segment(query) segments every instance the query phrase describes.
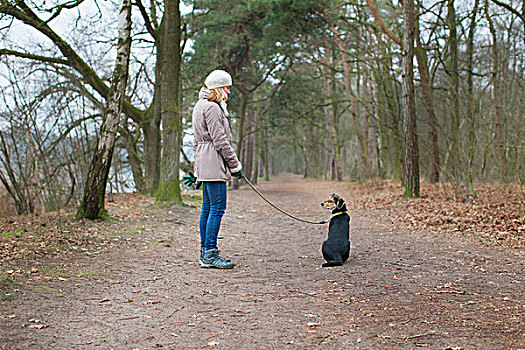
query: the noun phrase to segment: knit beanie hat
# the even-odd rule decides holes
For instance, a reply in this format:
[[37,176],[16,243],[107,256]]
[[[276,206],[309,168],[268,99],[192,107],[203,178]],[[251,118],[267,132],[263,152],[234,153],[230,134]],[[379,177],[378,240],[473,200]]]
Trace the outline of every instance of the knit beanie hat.
[[232,84],[232,79],[230,74],[225,71],[221,70],[215,70],[209,74],[205,80],[205,86],[209,89],[214,89],[227,86],[231,86]]

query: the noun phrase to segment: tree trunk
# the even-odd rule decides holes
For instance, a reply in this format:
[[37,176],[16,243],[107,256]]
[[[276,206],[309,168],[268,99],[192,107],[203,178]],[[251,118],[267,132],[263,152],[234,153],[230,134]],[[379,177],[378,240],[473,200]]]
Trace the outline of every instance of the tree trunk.
[[159,186],[156,193],[156,199],[160,201],[172,201],[178,204],[182,203],[181,192],[179,182],[180,155],[182,146],[182,121],[179,109],[180,101],[179,97],[181,64],[181,52],[180,48],[181,34],[181,20],[179,6],[179,0],[164,0],[164,15],[158,32],[157,45],[157,66],[160,66],[160,110],[162,125],[162,153]]
[[422,47],[419,32],[419,21],[416,19],[416,42],[417,46],[415,50],[415,54],[417,59],[420,78],[424,101],[424,105],[428,115],[429,130],[428,135],[429,139],[430,157],[430,170],[429,179],[431,183],[437,183],[439,180],[439,171],[440,165],[438,135],[438,129],[433,102],[433,93],[429,77],[428,60],[426,50]]
[[271,176],[270,171],[270,160],[269,141],[268,130],[265,128],[263,130],[263,145],[262,160],[264,168],[264,180],[266,181],[270,181]]
[[[257,184],[258,182],[259,173],[260,169],[260,151],[261,147],[260,144],[259,131],[255,131],[254,136],[254,155],[253,166],[254,168],[252,172],[252,176],[251,179],[252,183]],[[258,110],[254,110],[254,128],[258,128],[257,127],[260,123],[259,119],[261,118]]]
[[151,117],[142,123],[141,124],[141,128],[144,135],[144,164],[145,186],[145,192],[149,194],[155,193],[158,188],[160,176],[160,164],[161,146],[160,123],[160,114]]
[[507,181],[505,151],[503,136],[502,115],[499,97],[499,71],[498,67],[499,61],[497,38],[495,27],[488,10],[488,0],[485,0],[485,13],[487,18],[492,39],[492,70],[491,74],[492,90],[492,96],[494,116],[495,141],[498,153],[498,159],[500,174],[500,180],[503,182]]
[[366,71],[363,76],[365,87],[365,102],[368,106],[366,110],[367,126],[367,142],[368,150],[367,150],[369,161],[371,174],[373,178],[379,176],[379,163],[377,151],[378,147],[377,141],[376,113],[374,103],[374,97],[373,90],[371,82],[370,74]]
[[467,96],[468,102],[466,109],[466,116],[469,126],[468,137],[467,141],[470,146],[468,152],[468,182],[472,193],[476,196],[476,193],[473,185],[472,166],[477,146],[477,140],[476,129],[479,124],[478,119],[475,114],[476,109],[476,99],[474,95],[474,86],[473,82],[474,68],[474,35],[477,22],[476,18],[479,5],[479,0],[475,0],[472,17],[469,27],[467,39],[467,49],[466,53],[467,59]]
[[122,0],[119,21],[119,31],[116,63],[112,78],[110,91],[106,109],[104,115],[104,121],[101,128],[96,150],[87,177],[87,181],[84,191],[83,199],[76,216],[91,219],[107,218],[107,214],[104,205],[106,186],[113,153],[118,126],[127,84],[131,41],[131,0]]
[[450,161],[451,172],[454,182],[461,183],[461,156],[460,152],[461,148],[460,143],[460,120],[459,97],[459,81],[458,58],[458,46],[457,29],[456,14],[454,4],[454,0],[448,0],[447,13],[447,25],[449,29],[448,54],[448,67],[449,81],[450,113],[450,140],[451,144]]
[[404,31],[402,66],[403,72],[402,80],[403,116],[404,122],[405,144],[404,172],[405,184],[405,190],[404,197],[420,197],[419,169],[418,148],[417,127],[415,111],[415,98],[413,78],[413,67],[414,45],[415,32],[414,9],[414,4],[413,0],[404,0],[403,5]]

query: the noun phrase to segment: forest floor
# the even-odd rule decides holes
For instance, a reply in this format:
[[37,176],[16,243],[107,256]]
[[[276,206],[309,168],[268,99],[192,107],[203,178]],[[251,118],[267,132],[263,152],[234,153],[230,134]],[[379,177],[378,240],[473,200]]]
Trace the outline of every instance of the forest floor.
[[477,200],[456,198],[444,186],[425,186],[419,200],[402,200],[399,184],[380,182],[366,184],[342,183],[282,175],[257,186],[275,204],[301,217],[319,220],[328,218],[330,213],[321,209],[320,202],[334,192],[345,198],[352,217],[352,249],[350,258],[342,267],[322,268],[321,244],[326,239],[327,225],[313,225],[294,221],[271,208],[248,187],[229,191],[228,206],[220,234],[219,248],[238,265],[232,270],[203,269],[198,266],[199,246],[198,224],[200,193],[193,190],[185,195],[187,207],[154,204],[153,198],[137,194],[114,196],[106,206],[114,222],[86,222],[73,219],[74,209],[48,215],[2,219],[0,234],[0,349],[411,349],[525,349],[525,275],[523,270],[525,253],[525,199],[519,186],[480,186]]

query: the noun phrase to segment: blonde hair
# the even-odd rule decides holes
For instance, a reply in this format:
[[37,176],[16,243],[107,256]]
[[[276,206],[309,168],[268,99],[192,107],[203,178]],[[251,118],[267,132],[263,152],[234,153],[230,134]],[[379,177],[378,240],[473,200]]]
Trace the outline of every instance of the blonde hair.
[[210,92],[207,99],[211,102],[215,102],[220,104],[223,100],[226,100],[228,96],[227,95],[225,91],[224,92],[223,87],[219,87],[221,88],[209,89],[208,89]]

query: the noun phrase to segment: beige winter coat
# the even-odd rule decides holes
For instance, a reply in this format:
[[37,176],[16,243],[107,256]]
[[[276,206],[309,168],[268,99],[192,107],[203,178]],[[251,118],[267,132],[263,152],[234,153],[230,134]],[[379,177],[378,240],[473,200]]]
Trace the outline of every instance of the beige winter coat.
[[235,152],[230,144],[231,132],[230,124],[225,111],[219,104],[206,100],[210,92],[202,88],[199,94],[199,99],[193,110],[192,122],[194,133],[193,149],[195,157],[194,171],[198,181],[223,181],[228,182],[231,178],[231,174],[242,169],[242,165],[239,161]]

